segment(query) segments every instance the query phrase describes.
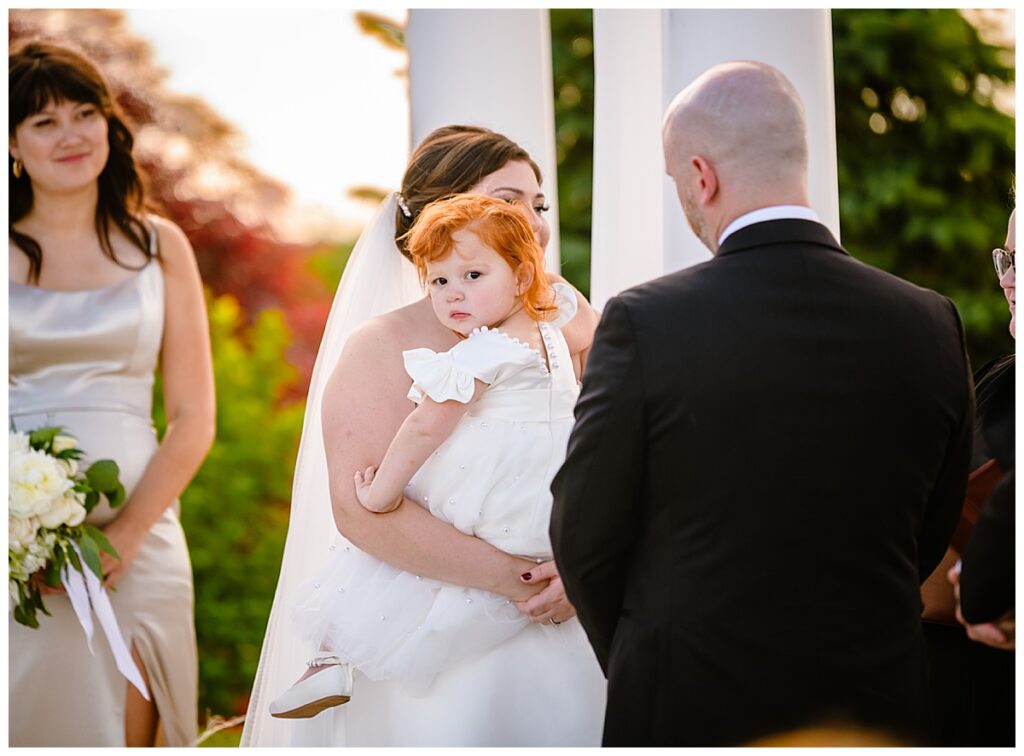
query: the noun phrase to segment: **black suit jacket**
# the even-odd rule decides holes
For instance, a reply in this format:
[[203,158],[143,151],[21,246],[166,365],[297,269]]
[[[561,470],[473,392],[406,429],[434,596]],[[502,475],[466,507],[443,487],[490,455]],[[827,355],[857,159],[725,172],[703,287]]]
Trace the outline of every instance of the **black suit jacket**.
[[962,614],[969,623],[993,622],[1014,607],[1015,503],[1014,491],[1015,439],[1015,356],[1011,354],[993,360],[975,374],[977,412],[973,458],[974,468],[994,457],[1005,474],[986,501],[963,555],[960,588]]
[[713,260],[630,289],[608,302],[595,337],[564,465],[553,482],[552,542],[562,579],[609,680],[605,744],[729,744],[829,715],[896,727],[918,727],[924,703],[919,583],[940,561],[961,508],[969,465],[973,415],[972,385],[959,316],[950,300],[852,259],[821,224],[799,219],[758,223],[731,234]]
[[[973,624],[995,621],[1014,608],[1015,590],[1015,522],[1014,471],[1010,470],[993,490],[985,504],[963,555],[960,583],[961,610],[966,621]],[[1013,658],[1008,656],[1002,661],[1012,672]]]

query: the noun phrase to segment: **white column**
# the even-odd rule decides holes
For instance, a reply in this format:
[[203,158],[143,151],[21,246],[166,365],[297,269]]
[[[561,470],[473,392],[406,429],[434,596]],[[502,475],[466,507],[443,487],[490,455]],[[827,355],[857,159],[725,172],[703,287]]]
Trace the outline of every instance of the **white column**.
[[810,163],[809,189],[811,206],[838,239],[839,221],[830,11],[812,10],[595,10],[595,147],[591,301],[600,308],[609,297],[632,285],[710,258],[710,253],[689,229],[670,178],[666,177],[661,149],[661,119],[672,98],[708,67],[730,60],[759,60],[775,66],[794,83],[807,112]]
[[486,127],[506,135],[526,149],[541,168],[544,178],[543,189],[552,208],[548,217],[553,231],[545,259],[549,270],[559,272],[559,250],[556,155],[549,18],[547,10],[424,10],[410,9],[405,38],[409,56],[411,138],[413,147],[433,129],[450,124],[468,124]]
[[594,10],[595,76],[594,152],[591,271],[591,302],[600,309],[608,297],[630,286],[659,276],[666,272],[662,178],[661,117],[665,107],[661,72],[664,65],[662,10]]

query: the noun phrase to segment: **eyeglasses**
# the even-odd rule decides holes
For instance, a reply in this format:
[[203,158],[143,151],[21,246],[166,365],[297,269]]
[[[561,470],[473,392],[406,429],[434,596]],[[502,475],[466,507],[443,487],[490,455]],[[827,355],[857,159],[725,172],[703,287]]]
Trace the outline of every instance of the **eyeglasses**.
[[1015,273],[1015,251],[1011,251],[1001,248],[997,248],[992,251],[992,256],[993,262],[998,278],[1002,279],[1005,274],[1012,269]]

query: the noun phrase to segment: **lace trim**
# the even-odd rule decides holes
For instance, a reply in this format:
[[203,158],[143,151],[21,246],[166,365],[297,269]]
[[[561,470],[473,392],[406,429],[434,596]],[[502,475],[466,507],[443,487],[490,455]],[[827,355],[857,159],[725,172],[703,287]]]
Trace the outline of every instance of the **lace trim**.
[[538,366],[543,375],[551,375],[548,367],[541,351],[497,328],[490,328],[486,326],[481,326],[473,329],[470,335],[488,332],[498,334],[510,343],[517,345],[531,352],[536,356]]

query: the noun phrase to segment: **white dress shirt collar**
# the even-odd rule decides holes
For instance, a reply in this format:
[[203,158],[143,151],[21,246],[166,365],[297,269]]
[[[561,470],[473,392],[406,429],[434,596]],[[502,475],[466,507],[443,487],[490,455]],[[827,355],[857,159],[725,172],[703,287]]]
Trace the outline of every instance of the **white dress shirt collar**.
[[805,206],[791,205],[780,205],[760,208],[742,215],[735,219],[725,228],[718,241],[719,248],[728,236],[745,227],[768,220],[791,219],[800,219],[820,222],[819,216],[810,208]]

